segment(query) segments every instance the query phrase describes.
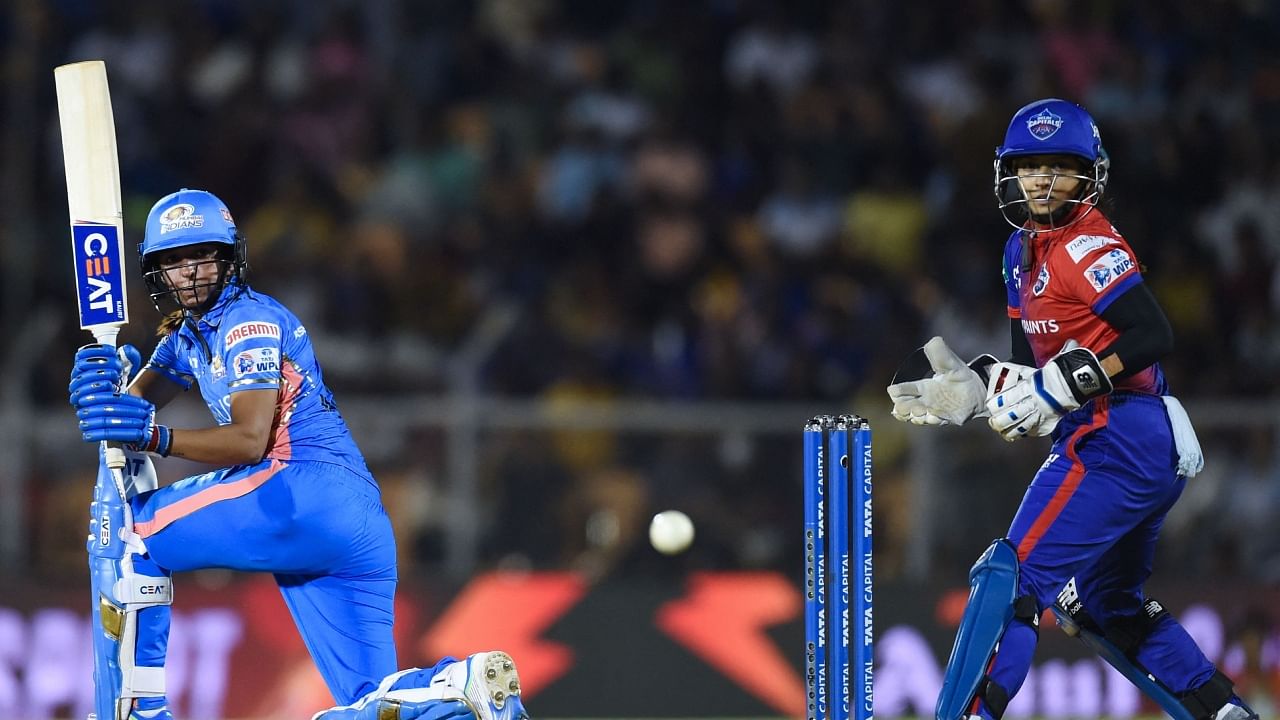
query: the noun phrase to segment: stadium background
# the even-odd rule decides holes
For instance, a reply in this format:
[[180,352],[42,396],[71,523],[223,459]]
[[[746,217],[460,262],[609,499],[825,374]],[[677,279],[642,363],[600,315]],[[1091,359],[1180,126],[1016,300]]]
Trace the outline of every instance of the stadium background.
[[[898,360],[932,334],[944,334],[964,356],[1007,348],[997,250],[1006,232],[991,198],[990,155],[1014,109],[1036,97],[1079,100],[1098,118],[1112,160],[1111,215],[1144,261],[1179,340],[1164,368],[1201,430],[1209,465],[1168,520],[1152,589],[1196,629],[1266,717],[1280,698],[1278,467],[1274,396],[1280,372],[1280,121],[1280,11],[1267,2],[788,2],[641,0],[316,1],[10,0],[0,7],[0,216],[3,220],[0,379],[0,499],[0,719],[83,715],[86,704],[84,529],[94,452],[77,442],[64,391],[72,350],[87,339],[69,312],[65,202],[51,70],[65,61],[104,57],[112,81],[130,242],[154,199],[180,186],[206,187],[226,199],[249,238],[253,285],[286,301],[307,321],[330,384],[385,490],[402,552],[402,653],[407,664],[493,645],[514,651],[525,669],[531,708],[542,717],[796,714],[799,700],[800,425],[813,412],[858,411],[876,428],[878,714],[928,713],[972,560],[1006,525],[1044,445],[1006,446],[983,428],[911,433],[889,419],[883,388]],[[184,717],[303,717],[325,702],[268,580],[205,572],[179,579],[172,686]],[[1141,708],[1076,647],[1048,631],[1034,681],[1015,713],[1123,715]],[[700,533],[688,555],[662,559],[642,539],[648,515],[671,506],[691,513]],[[135,281],[127,339],[149,350],[156,316]],[[510,626],[469,621],[491,601],[510,609]],[[170,414],[177,426],[208,421],[188,397]],[[176,479],[196,468],[166,460],[160,474]]]

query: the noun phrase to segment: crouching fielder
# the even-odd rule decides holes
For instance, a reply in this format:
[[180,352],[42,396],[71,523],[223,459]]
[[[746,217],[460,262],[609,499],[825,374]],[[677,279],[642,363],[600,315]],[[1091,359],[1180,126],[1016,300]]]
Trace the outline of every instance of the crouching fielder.
[[1172,349],[1172,333],[1162,310],[1144,282],[1134,252],[1097,206],[1105,190],[1109,167],[1096,124],[1081,106],[1051,98],[1029,104],[1016,113],[996,154],[994,190],[1002,213],[1015,229],[1005,245],[1003,266],[1012,341],[1012,360],[1003,364],[986,355],[966,365],[937,337],[922,349],[933,371],[926,379],[896,378],[888,389],[897,419],[921,425],[959,424],[982,415],[1005,440],[1051,435],[1051,451],[1030,484],[1005,538],[995,541],[972,567],[969,599],[950,657],[936,711],[937,720],[999,719],[1027,676],[1038,637],[1040,616],[1052,607],[1065,631],[1085,642],[1178,720],[1245,720],[1258,718],[1234,692],[1233,684],[1203,654],[1180,624],[1157,601],[1143,595],[1162,521],[1203,462],[1192,426],[1178,401],[1170,395],[1158,359]]
[[[212,567],[272,573],[311,656],[339,705],[316,718],[518,720],[525,717],[515,665],[507,654],[495,651],[398,672],[392,630],[397,573],[393,533],[376,485],[324,382],[305,327],[284,305],[246,285],[246,244],[225,204],[209,192],[183,189],[160,200],[150,211],[139,253],[144,280],[154,302],[165,315],[154,354],[130,384],[127,380],[136,350],[93,345],[77,351],[69,392],[85,442],[122,442],[129,452],[181,457],[223,468],[155,489],[146,489],[148,459],[133,454],[128,467],[137,478],[126,504],[110,497],[95,497],[95,517],[118,518],[106,527],[123,528],[121,553],[92,558],[94,588],[102,599],[103,631],[95,634],[96,667],[110,673],[98,683],[112,692],[113,720],[171,718],[165,698],[164,671],[173,573]],[[156,410],[195,384],[217,423],[205,429],[172,429],[156,421]]]

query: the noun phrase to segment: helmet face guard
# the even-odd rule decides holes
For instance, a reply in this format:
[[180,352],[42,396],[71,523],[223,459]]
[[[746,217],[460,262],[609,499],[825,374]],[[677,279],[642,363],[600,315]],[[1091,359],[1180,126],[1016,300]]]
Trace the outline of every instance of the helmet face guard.
[[[159,200],[150,211],[146,224],[144,238],[137,248],[144,282],[156,308],[164,314],[179,309],[194,315],[202,315],[214,306],[228,283],[240,288],[247,272],[247,254],[246,243],[225,204],[212,194],[201,190],[182,189]],[[192,260],[191,264],[217,263],[219,268],[216,280],[196,285],[174,286],[165,270],[159,267],[159,259],[166,251],[202,244],[218,245],[218,250],[212,258]],[[189,307],[182,302],[182,294],[209,287],[208,296],[197,307]]]
[[[160,267],[157,259],[159,252],[143,258],[142,263],[143,279],[153,303],[163,315],[176,310],[183,310],[197,316],[205,314],[216,304],[227,284],[231,283],[237,287],[243,287],[239,281],[243,276],[244,267],[243,256],[244,243],[242,238],[235,247],[220,248],[212,258],[192,260],[188,265],[214,264],[218,266],[218,274],[213,281],[175,286],[171,281],[167,270]],[[182,296],[208,288],[208,296],[197,306],[189,306],[182,301]]]
[[[999,209],[1007,222],[1017,228],[1062,229],[1082,219],[1098,204],[1104,194],[1109,174],[1109,159],[1102,147],[1099,130],[1090,115],[1078,105],[1060,99],[1047,99],[1034,102],[1022,108],[1014,115],[1001,146],[997,148],[994,164],[994,191]],[[1054,170],[1019,174],[1015,169],[1017,157],[1053,155],[1068,156],[1080,159],[1085,168],[1077,173]],[[1034,202],[1051,196],[1056,185],[1065,180],[1077,180],[1077,187],[1070,197],[1058,198],[1062,204],[1050,212],[1034,212]],[[1034,181],[1039,178],[1047,179],[1044,196],[1031,198],[1024,187],[1024,181]]]

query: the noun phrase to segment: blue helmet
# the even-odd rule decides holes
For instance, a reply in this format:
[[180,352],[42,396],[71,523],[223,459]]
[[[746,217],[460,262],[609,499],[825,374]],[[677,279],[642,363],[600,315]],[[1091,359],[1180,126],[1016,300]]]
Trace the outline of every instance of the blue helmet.
[[1088,169],[1082,174],[1069,174],[1082,182],[1077,195],[1046,219],[1049,226],[1055,228],[1065,227],[1064,220],[1077,221],[1098,204],[1105,190],[1109,172],[1109,158],[1103,148],[1098,127],[1088,112],[1076,103],[1049,97],[1027,104],[1015,113],[1005,134],[1004,142],[996,148],[995,171],[995,193],[1001,210],[1007,220],[1016,227],[1023,227],[1029,217],[1028,200],[1009,161],[1014,158],[1033,155],[1070,155],[1084,160]]
[[201,308],[184,308],[200,314],[211,308],[228,282],[242,280],[246,274],[247,266],[245,241],[225,203],[208,191],[183,188],[158,200],[148,213],[143,240],[138,246],[138,255],[145,283],[157,308],[162,311],[159,300],[167,298],[178,308],[184,307],[177,300],[175,291],[170,287],[158,265],[158,254],[164,251],[204,243],[226,244],[225,252],[219,252],[215,261],[221,263],[220,272],[213,291]]

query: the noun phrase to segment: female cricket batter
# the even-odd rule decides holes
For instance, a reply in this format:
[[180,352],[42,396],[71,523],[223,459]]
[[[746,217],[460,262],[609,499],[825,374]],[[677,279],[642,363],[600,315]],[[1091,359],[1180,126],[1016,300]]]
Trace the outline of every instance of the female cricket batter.
[[1160,526],[1189,479],[1203,466],[1200,449],[1187,415],[1169,392],[1158,360],[1172,349],[1172,333],[1164,313],[1144,282],[1133,250],[1097,206],[1105,191],[1110,165],[1095,124],[1083,107],[1058,99],[1044,99],[1018,109],[996,154],[994,187],[1000,211],[1015,229],[1004,246],[1003,267],[1012,340],[1012,359],[1002,364],[986,355],[967,366],[937,337],[924,348],[934,372],[931,378],[890,385],[896,418],[921,425],[959,424],[982,414],[1004,439],[1052,435],[1052,449],[1027,490],[1006,537],[992,544],[971,571],[971,598],[957,635],[937,709],[938,719],[999,718],[1026,678],[1038,637],[1038,619],[1052,606],[1065,630],[1080,637],[1176,718],[1230,720],[1258,718],[1235,694],[1232,682],[1214,667],[1183,628],[1158,602],[1144,596]]
[[[144,280],[158,309],[167,312],[153,356],[125,391],[119,390],[128,372],[119,352],[102,345],[89,346],[77,352],[70,390],[85,442],[114,441],[136,450],[224,467],[132,498],[134,551],[128,573],[165,584],[171,572],[214,567],[273,573],[309,652],[340,707],[318,714],[326,719],[363,718],[514,720],[525,717],[514,662],[502,651],[479,653],[459,662],[447,657],[432,668],[398,671],[392,628],[397,571],[392,530],[376,484],[324,381],[305,327],[285,306],[246,285],[246,244],[225,204],[207,191],[183,189],[158,201],[149,213],[139,253]],[[121,657],[124,697],[134,697],[131,718],[171,718],[163,693],[163,671],[169,624],[167,602],[137,609],[132,657]],[[174,429],[156,422],[155,411],[195,383],[218,424],[204,429]]]

